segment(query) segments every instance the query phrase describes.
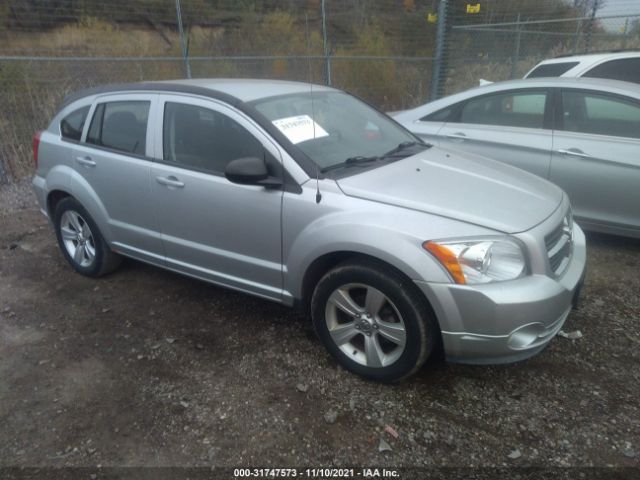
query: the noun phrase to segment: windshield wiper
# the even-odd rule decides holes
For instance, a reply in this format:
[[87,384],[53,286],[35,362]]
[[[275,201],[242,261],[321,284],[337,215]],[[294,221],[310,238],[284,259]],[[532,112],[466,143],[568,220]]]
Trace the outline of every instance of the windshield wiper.
[[427,148],[432,145],[417,141],[406,141],[401,143],[391,150],[380,156],[355,156],[347,158],[345,161],[323,168],[320,171],[324,173],[331,170],[353,166],[368,164],[376,161],[392,159],[401,155],[405,156],[412,155],[412,153],[408,153],[404,151],[417,146]]
[[347,158],[344,162],[341,162],[321,169],[322,173],[332,170],[345,167],[354,166],[371,163],[380,159],[382,157],[372,156],[367,157],[363,156],[356,156]]
[[395,156],[410,148],[418,146],[426,148],[430,147],[431,145],[422,142],[416,141],[404,141],[406,142],[401,142],[398,146],[382,155],[380,158],[387,158]]

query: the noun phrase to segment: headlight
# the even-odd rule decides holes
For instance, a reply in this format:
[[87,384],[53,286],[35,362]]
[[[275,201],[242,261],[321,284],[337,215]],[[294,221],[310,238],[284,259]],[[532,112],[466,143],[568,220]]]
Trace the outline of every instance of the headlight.
[[428,241],[423,243],[423,248],[429,252],[444,266],[456,283],[461,284],[478,284],[503,281],[519,278],[525,274],[526,266],[525,258],[521,247],[515,242],[506,237],[499,239],[478,239],[459,241]]

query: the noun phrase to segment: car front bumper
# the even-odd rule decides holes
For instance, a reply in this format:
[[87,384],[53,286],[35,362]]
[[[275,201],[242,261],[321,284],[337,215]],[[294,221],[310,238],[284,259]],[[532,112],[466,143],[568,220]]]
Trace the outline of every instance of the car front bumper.
[[584,276],[586,260],[586,244],[584,234],[578,226],[574,224],[573,237],[573,250],[569,264],[559,279],[543,274],[534,274],[513,281],[470,286],[416,281],[433,307],[441,328],[444,351],[448,361],[475,364],[488,364],[509,363],[529,358],[543,349],[562,327],[577,299]]

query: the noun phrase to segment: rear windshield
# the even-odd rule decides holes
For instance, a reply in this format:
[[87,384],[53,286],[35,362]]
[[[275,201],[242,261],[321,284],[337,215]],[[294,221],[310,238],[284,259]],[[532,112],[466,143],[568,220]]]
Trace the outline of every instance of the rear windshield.
[[593,68],[582,76],[589,77],[602,78],[618,80],[636,83],[640,83],[640,58],[626,58],[607,61]]
[[580,62],[563,62],[561,63],[556,63],[544,64],[537,67],[532,70],[525,78],[551,77],[558,77],[577,65]]

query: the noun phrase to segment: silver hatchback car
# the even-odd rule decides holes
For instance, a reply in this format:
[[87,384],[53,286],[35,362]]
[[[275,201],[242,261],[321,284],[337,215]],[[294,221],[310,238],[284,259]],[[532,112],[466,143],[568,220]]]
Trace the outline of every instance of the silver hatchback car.
[[33,183],[43,213],[51,219],[63,254],[77,272],[95,277],[112,271],[124,256],[309,311],[320,340],[344,367],[367,378],[388,382],[400,380],[417,371],[434,350],[442,348],[448,360],[472,363],[497,363],[521,360],[542,350],[561,328],[579,291],[585,265],[585,237],[573,222],[569,201],[561,189],[538,177],[494,161],[431,147],[383,114],[344,92],[323,86],[281,81],[221,79],[130,84],[87,90],[68,98],[46,131],[37,134],[33,143],[37,169]]

